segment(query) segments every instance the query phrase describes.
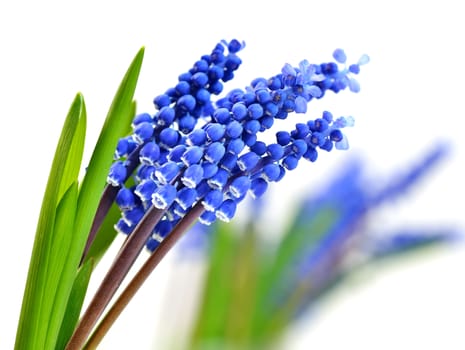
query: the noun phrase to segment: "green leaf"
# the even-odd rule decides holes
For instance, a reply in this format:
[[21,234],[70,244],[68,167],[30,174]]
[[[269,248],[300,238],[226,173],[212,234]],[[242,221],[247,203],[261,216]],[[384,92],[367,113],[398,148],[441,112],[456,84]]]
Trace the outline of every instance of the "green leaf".
[[58,292],[60,296],[59,305],[66,303],[77,272],[90,229],[105,185],[108,172],[113,160],[113,154],[119,138],[125,135],[134,113],[134,107],[133,98],[143,58],[144,48],[142,48],[135,57],[127,71],[116,93],[103,126],[79,191],[73,237],[67,258],[64,264],[59,287],[64,290]]
[[78,189],[77,182],[74,182],[67,192],[64,195],[57,209],[56,220],[53,237],[52,246],[49,252],[49,263],[47,264],[46,287],[40,314],[40,323],[46,331],[45,339],[43,340],[45,344],[44,349],[52,349],[54,345],[59,328],[66,306],[66,302],[63,302],[61,293],[65,288],[61,284],[61,278],[63,267],[66,261],[69,249],[73,236],[73,229],[76,210]]
[[56,344],[55,349],[64,349],[64,348],[74,329],[78,321],[81,308],[84,301],[89,281],[94,267],[95,267],[93,259],[90,259],[81,266],[75,280],[69,297],[65,315],[64,315],[60,330]]
[[42,311],[44,298],[47,298],[50,292],[47,282],[48,266],[54,266],[51,255],[57,206],[65,192],[72,182],[72,178],[76,173],[75,169],[79,167],[81,150],[77,149],[83,146],[83,142],[79,141],[82,137],[80,124],[85,117],[85,105],[81,94],[77,94],[71,106],[67,116],[58,142],[43,200],[35,237],[25,289],[16,337],[15,349],[24,349],[31,350],[43,348],[43,341],[45,340],[47,328],[39,321],[43,318]]

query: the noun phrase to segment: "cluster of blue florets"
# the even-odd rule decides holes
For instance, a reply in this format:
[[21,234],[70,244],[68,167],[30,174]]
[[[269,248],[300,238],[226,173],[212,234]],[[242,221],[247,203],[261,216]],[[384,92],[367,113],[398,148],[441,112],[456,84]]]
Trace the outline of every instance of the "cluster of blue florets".
[[[313,64],[303,60],[296,68],[286,63],[281,73],[268,79],[260,78],[254,80],[245,90],[235,89],[213,102],[212,97],[223,92],[223,83],[233,78],[235,70],[240,66],[241,60],[236,54],[245,46],[240,41],[234,40],[217,44],[211,54],[202,56],[189,71],[180,75],[176,85],[154,99],[155,114],[144,113],[137,115],[133,121],[133,133],[119,141],[115,154],[115,161],[110,170],[107,181],[112,186],[121,187],[115,200],[122,211],[122,217],[115,226],[119,232],[130,234],[151,206],[165,211],[164,217],[156,226],[147,246],[150,250],[154,250],[185,214],[197,203],[202,203],[204,210],[199,219],[203,224],[210,224],[217,219],[228,221],[234,216],[238,204],[248,193],[253,197],[259,197],[265,192],[270,182],[277,182],[285,175],[286,171],[295,169],[300,159],[317,160],[318,150],[344,149],[348,147],[347,139],[340,129],[353,125],[353,119],[349,117],[334,118],[330,112],[324,112],[320,118],[296,124],[294,131],[277,131],[276,142],[267,144],[258,139],[258,134],[271,128],[276,119],[285,119],[291,113],[306,113],[308,101],[323,97],[327,90],[335,92],[348,88],[354,92],[359,92],[359,86],[353,76],[359,72],[360,66],[368,61],[364,55],[357,64],[347,66],[344,51],[336,50],[333,55],[336,62]],[[133,174],[134,185],[127,187],[124,183]]]

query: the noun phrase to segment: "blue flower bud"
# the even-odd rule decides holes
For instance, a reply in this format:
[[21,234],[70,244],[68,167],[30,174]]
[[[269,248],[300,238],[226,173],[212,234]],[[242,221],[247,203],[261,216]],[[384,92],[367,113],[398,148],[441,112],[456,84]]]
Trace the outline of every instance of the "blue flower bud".
[[[147,179],[151,179],[154,176],[155,168],[154,166],[142,164],[138,167],[135,178],[139,182]],[[157,179],[155,178],[154,178],[152,179]]]
[[234,139],[240,137],[243,131],[243,127],[242,124],[235,120],[234,120],[230,122],[229,122],[226,127],[226,134],[229,138]]
[[191,76],[191,81],[196,88],[202,88],[207,85],[207,84],[209,80],[208,75],[204,72],[198,72]]
[[138,184],[134,190],[134,193],[144,202],[150,201],[152,197],[153,192],[155,191],[157,187],[156,183],[153,180],[149,179],[143,181]]
[[118,206],[121,210],[126,210],[134,208],[136,204],[136,200],[132,191],[126,187],[122,187],[118,192],[116,196],[115,201]]
[[222,191],[218,189],[210,190],[204,197],[202,200],[202,204],[205,210],[214,212],[222,203],[223,201],[223,193]]
[[153,124],[148,122],[142,122],[136,126],[134,130],[133,137],[134,141],[138,144],[142,144],[149,140],[153,135]]
[[229,122],[231,118],[230,111],[226,108],[219,108],[217,109],[216,109],[213,115],[214,120],[218,123],[221,124],[225,124]]
[[182,162],[187,166],[198,163],[201,159],[202,158],[204,153],[202,148],[198,146],[190,146],[192,147],[188,147],[184,153],[181,158]]
[[237,121],[241,121],[245,119],[245,118],[248,114],[248,110],[246,106],[241,102],[240,102],[233,104],[231,111],[235,120]]
[[276,135],[277,143],[282,146],[286,146],[291,142],[291,138],[290,134],[286,131],[280,131],[276,133]]
[[164,185],[169,183],[179,174],[180,170],[178,163],[170,161],[168,161],[161,166],[155,170],[154,174],[156,178],[160,183]]
[[213,189],[215,189],[222,190],[223,188],[226,184],[229,178],[229,172],[223,169],[219,169],[216,174],[209,179],[207,181],[208,185]]
[[154,102],[155,106],[157,109],[161,109],[163,107],[170,105],[171,101],[171,98],[167,95],[165,93],[154,98]]
[[189,112],[193,111],[196,105],[196,100],[193,95],[188,94],[186,94],[184,95],[178,99],[177,106],[178,109],[179,107],[182,111]]
[[263,107],[258,103],[253,103],[247,107],[248,114],[251,119],[258,119],[263,116],[264,110],[263,112]]
[[129,136],[127,137],[121,138],[118,142],[114,155],[114,159],[117,160],[121,158],[126,157],[136,148],[137,144],[132,137],[133,136]]
[[301,96],[297,96],[295,100],[295,112],[298,113],[306,113],[307,111],[307,100]]
[[196,93],[196,97],[195,95],[198,104],[203,105],[210,101],[211,97],[211,96],[210,92],[207,89],[201,88]]
[[227,222],[228,222],[232,219],[235,214],[237,206],[236,202],[234,200],[230,199],[226,199],[215,212],[216,217],[222,221]]
[[194,188],[202,181],[203,177],[203,169],[201,165],[197,164],[193,164],[186,168],[181,178],[182,183],[187,187],[192,188]]
[[249,171],[253,169],[258,163],[261,158],[256,153],[252,152],[249,152],[245,154],[241,156],[240,156],[237,162],[238,167],[243,171]]
[[226,152],[224,145],[220,142],[213,142],[205,149],[204,156],[205,160],[211,163],[216,163],[220,161],[222,159]]
[[260,156],[264,155],[266,153],[267,147],[265,143],[261,141],[257,141],[254,145],[250,147],[250,150]]
[[121,161],[115,161],[110,168],[109,173],[107,177],[107,183],[115,187],[120,186],[126,181],[127,175],[127,169],[123,162]]
[[167,160],[178,163],[182,161],[182,157],[185,152],[186,152],[187,148],[186,146],[182,144],[179,144],[177,145],[169,151],[167,158]]
[[270,157],[271,159],[276,161],[277,160],[281,159],[284,155],[284,147],[279,144],[276,144],[274,143],[267,146],[267,152],[266,152]]
[[212,82],[207,90],[211,93],[217,95],[221,93],[223,89],[223,84],[219,81],[215,81],[217,82]]
[[173,108],[169,107],[162,107],[157,115],[157,123],[162,126],[169,126],[174,122],[175,118],[175,111]]
[[261,178],[257,178],[257,179],[252,180],[251,185],[249,192],[252,197],[252,198],[256,199],[262,196],[266,191],[268,187],[268,182]]
[[324,144],[320,147],[321,149],[326,151],[329,152],[332,150],[333,146],[333,142],[331,140],[327,139],[326,139]]
[[202,145],[206,142],[207,138],[206,137],[206,133],[204,129],[195,129],[187,136],[186,143],[189,145]]
[[229,187],[229,191],[235,199],[236,198],[242,198],[247,192],[250,188],[251,184],[251,179],[247,176],[241,176],[239,177],[238,177],[232,181]]
[[303,156],[303,158],[309,161],[313,162],[317,160],[318,154],[317,150],[315,148],[309,147],[308,148],[306,152]]
[[297,139],[292,142],[292,151],[294,152],[295,156],[299,158],[306,152],[308,147],[306,142],[305,141],[301,139]]
[[136,226],[142,218],[144,216],[145,212],[143,208],[139,206],[128,210],[123,211],[122,213],[122,217],[125,222],[130,226]]
[[192,206],[195,202],[197,198],[197,191],[193,188],[192,188],[185,187],[178,191],[177,196],[175,200],[183,210],[186,210]]
[[242,138],[246,146],[251,147],[257,142],[257,135],[255,134],[245,133]]
[[261,118],[260,119],[260,131],[264,131],[271,128],[273,126],[274,122],[274,118],[271,116],[265,116]]
[[228,153],[226,154],[225,154],[219,163],[220,168],[225,170],[230,173],[233,172],[237,165],[238,156],[236,154]]
[[200,215],[199,220],[200,223],[208,226],[212,224],[216,220],[216,216],[214,212],[206,211],[205,211]]
[[323,119],[324,119],[329,123],[331,123],[333,121],[333,117],[332,113],[328,111],[324,111],[322,115]]
[[175,87],[175,91],[178,96],[182,96],[186,95],[190,93],[190,85],[188,82],[184,81],[180,81]]
[[234,155],[237,155],[241,153],[245,146],[245,145],[244,141],[240,138],[238,138],[231,140],[227,145],[226,150],[229,154],[230,153]]
[[282,163],[285,168],[289,170],[292,170],[296,168],[298,164],[299,158],[292,154],[290,155],[289,155],[284,158]]
[[137,115],[136,115],[132,121],[132,127],[134,128],[139,124],[143,122],[147,122],[151,124],[153,121],[152,117],[150,114],[146,113],[142,113]]
[[335,60],[339,63],[345,63],[347,59],[347,57],[345,53],[342,49],[338,48],[333,52],[333,56]]
[[179,135],[177,131],[171,128],[165,128],[160,132],[159,137],[159,145],[164,148],[169,149],[177,145],[177,144],[179,140]]
[[178,123],[178,128],[183,134],[187,134],[191,132],[195,127],[197,122],[196,118],[190,114],[187,114],[179,118]]
[[160,149],[158,145],[154,142],[148,142],[141,148],[139,156],[140,162],[143,164],[150,165],[154,165],[158,160],[160,156]]
[[159,186],[155,191],[152,196],[152,203],[156,208],[161,209],[167,209],[174,201],[176,197],[177,192],[176,187],[170,184],[165,184],[167,185]]
[[250,134],[255,134],[259,131],[261,126],[259,121],[257,120],[248,120],[244,125],[244,131],[245,131]]
[[225,133],[225,128],[222,124],[216,123],[211,123],[207,125],[205,129],[207,137],[208,140],[212,142],[218,141],[222,139]]
[[214,175],[215,175],[218,170],[218,165],[214,163],[204,162],[201,165],[203,169],[203,177],[204,179],[208,179]]
[[325,141],[325,135],[318,132],[315,132],[310,135],[309,140],[310,144],[314,146],[314,147],[321,146],[323,145]]
[[261,174],[260,176],[265,180],[269,182],[277,181],[280,177],[281,173],[281,169],[279,165],[274,163],[272,163],[265,165],[262,169]]

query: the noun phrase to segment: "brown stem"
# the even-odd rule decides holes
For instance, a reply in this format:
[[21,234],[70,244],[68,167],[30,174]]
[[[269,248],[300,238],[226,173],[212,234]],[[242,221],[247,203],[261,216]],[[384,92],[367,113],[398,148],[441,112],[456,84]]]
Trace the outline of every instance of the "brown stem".
[[118,192],[121,187],[115,187],[110,185],[106,185],[103,193],[99,203],[98,209],[94,218],[88,238],[81,258],[80,267],[83,263],[91,246],[102,223],[109,211]]
[[140,253],[157,222],[161,219],[165,212],[164,210],[159,210],[152,206],[147,212],[141,222],[136,226],[135,230],[129,237],[119,252],[96,293],[90,303],[68,343],[65,350],[78,350],[82,348],[96,323],[111,299],[114,295]]
[[[80,266],[82,265],[95,238],[97,233],[100,228],[114,201],[121,186],[112,186],[107,184],[102,194],[92,225],[80,262]],[[128,177],[135,169],[139,163],[138,159],[141,146],[138,146],[129,156],[126,162],[127,174]]]
[[99,324],[83,349],[89,350],[95,349],[124,309],[139,289],[159,263],[175,244],[202,213],[205,210],[199,201],[175,227],[169,235],[162,241],[160,245],[148,259],[120,295]]

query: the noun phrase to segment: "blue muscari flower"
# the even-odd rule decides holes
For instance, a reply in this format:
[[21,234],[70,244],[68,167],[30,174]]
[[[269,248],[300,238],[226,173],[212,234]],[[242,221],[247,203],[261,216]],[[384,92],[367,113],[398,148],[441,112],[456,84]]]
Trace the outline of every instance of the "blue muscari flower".
[[176,198],[177,192],[177,190],[175,186],[170,184],[166,184],[166,185],[159,186],[152,195],[152,202],[155,207],[159,209],[166,209],[173,203]]
[[125,181],[127,177],[127,169],[126,167],[122,161],[117,161],[112,164],[112,165],[109,171],[109,173],[107,177],[107,182],[111,185],[115,187],[121,186]]
[[115,201],[118,206],[121,210],[127,210],[131,209],[135,207],[137,203],[134,193],[131,189],[124,187],[122,187],[118,192]]
[[229,222],[235,214],[237,206],[237,202],[232,199],[226,199],[215,212],[216,217],[221,220],[225,222]]
[[[321,118],[303,123],[297,123],[294,131],[278,131],[275,142],[267,143],[260,140],[260,134],[273,127],[275,119],[285,119],[293,113],[305,113],[310,100],[322,98],[328,90],[338,92],[355,84],[352,75],[358,73],[361,65],[367,62],[365,58],[347,67],[341,50],[334,53],[336,63],[311,64],[304,59],[296,68],[287,63],[280,73],[267,79],[263,78],[254,79],[245,89],[234,89],[214,102],[213,97],[223,91],[223,83],[231,79],[242,62],[237,55],[245,44],[233,39],[230,43],[223,41],[216,45],[209,55],[205,55],[195,62],[192,68],[178,76],[178,83],[153,99],[156,112],[138,114],[133,121],[133,134],[121,139],[115,152],[115,160],[108,177],[109,185],[122,187],[135,168],[134,185],[130,190],[140,202],[133,206],[122,197],[118,201],[123,210],[147,210],[151,202],[156,208],[166,211],[163,220],[173,223],[181,218],[197,203],[201,203],[205,211],[198,220],[210,224],[217,218],[228,221],[233,217],[237,206],[248,193],[255,198],[262,196],[267,189],[269,183],[281,180],[288,170],[295,169],[301,159],[316,161],[319,148],[329,152],[332,148],[343,149],[348,148],[347,139],[340,129],[353,125],[352,119],[342,117],[334,121],[330,112],[324,112]],[[148,243],[154,250],[161,240],[152,237]],[[131,230],[123,226],[117,230],[124,232]]]

